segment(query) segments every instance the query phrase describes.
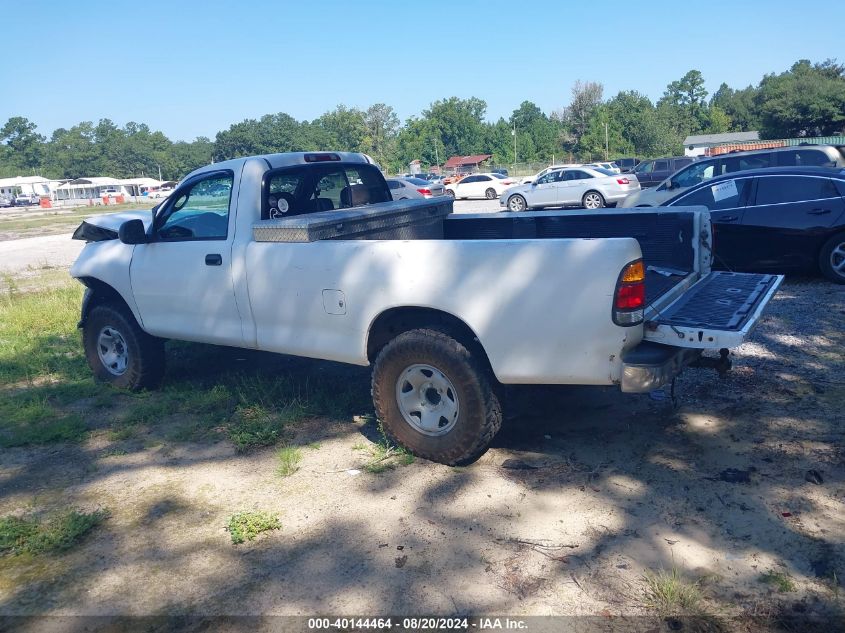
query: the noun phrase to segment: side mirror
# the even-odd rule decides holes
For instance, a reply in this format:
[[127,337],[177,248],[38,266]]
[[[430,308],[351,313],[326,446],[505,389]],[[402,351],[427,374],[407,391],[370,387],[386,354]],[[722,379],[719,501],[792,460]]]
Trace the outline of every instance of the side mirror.
[[143,222],[139,219],[135,219],[124,222],[119,228],[118,237],[122,243],[131,245],[138,244],[142,244],[148,241]]

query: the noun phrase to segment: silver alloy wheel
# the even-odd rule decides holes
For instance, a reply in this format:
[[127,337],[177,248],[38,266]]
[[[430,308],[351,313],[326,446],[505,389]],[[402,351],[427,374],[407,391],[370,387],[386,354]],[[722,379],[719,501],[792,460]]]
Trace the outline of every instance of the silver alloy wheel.
[[599,193],[591,192],[584,196],[584,207],[587,209],[593,210],[601,207],[603,202],[602,198]]
[[402,371],[396,383],[396,398],[399,410],[407,423],[415,430],[427,436],[441,436],[452,430],[458,419],[460,407],[456,390],[450,380],[438,368],[425,364],[414,364]]
[[845,278],[845,240],[835,246],[832,250],[830,256],[830,265],[832,270],[838,275]]
[[512,211],[517,212],[522,211],[526,208],[526,204],[524,198],[518,195],[515,195],[508,199],[508,208]]
[[121,376],[126,372],[128,365],[129,355],[126,343],[124,338],[118,330],[111,326],[107,326],[102,328],[99,334],[97,342],[97,353],[102,364],[109,373],[116,376]]
[[497,196],[495,190],[492,188],[488,188],[485,193],[486,199],[491,200],[496,198]]

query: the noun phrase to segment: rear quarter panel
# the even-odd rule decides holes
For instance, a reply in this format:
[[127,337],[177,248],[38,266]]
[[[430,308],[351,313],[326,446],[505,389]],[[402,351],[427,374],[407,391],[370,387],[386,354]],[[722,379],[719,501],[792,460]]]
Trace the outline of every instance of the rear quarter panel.
[[[495,376],[503,383],[546,384],[610,384],[619,379],[621,368],[620,353],[641,341],[642,327],[621,328],[612,323],[611,306],[618,274],[625,264],[640,257],[640,245],[632,238],[607,239],[388,241],[326,241],[307,243],[250,243],[245,250],[250,302],[259,349],[366,365],[368,328],[380,313],[395,307],[416,306],[442,310],[462,320],[476,333],[490,360]],[[323,290],[341,290],[345,299],[345,315],[329,314],[323,304]]]

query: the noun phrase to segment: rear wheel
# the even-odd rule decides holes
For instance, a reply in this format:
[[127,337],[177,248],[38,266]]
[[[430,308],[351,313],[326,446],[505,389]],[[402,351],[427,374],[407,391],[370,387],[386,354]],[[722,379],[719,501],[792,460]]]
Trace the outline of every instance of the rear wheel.
[[511,211],[518,212],[526,210],[527,206],[526,200],[522,195],[516,194],[508,198],[508,209]]
[[496,198],[497,196],[496,192],[493,188],[489,188],[485,191],[485,195],[486,199],[491,200]]
[[446,195],[453,198],[454,200],[455,196],[455,192],[451,189],[446,189]]
[[605,201],[602,195],[595,191],[589,191],[582,197],[582,204],[584,208],[592,210],[604,207],[605,205]]
[[87,361],[97,379],[118,387],[133,390],[158,387],[164,373],[165,361],[163,340],[149,335],[138,326],[133,316],[120,307],[110,304],[103,304],[93,308],[87,318],[83,330],[83,345]]
[[388,438],[419,456],[442,464],[457,465],[472,462],[485,452],[502,423],[501,407],[493,389],[493,379],[489,369],[460,342],[441,331],[430,329],[416,329],[401,334],[385,346],[375,361],[372,382],[373,399],[377,415]]
[[845,284],[845,233],[840,233],[830,238],[821,249],[819,256],[819,266],[823,275],[830,280],[836,283]]

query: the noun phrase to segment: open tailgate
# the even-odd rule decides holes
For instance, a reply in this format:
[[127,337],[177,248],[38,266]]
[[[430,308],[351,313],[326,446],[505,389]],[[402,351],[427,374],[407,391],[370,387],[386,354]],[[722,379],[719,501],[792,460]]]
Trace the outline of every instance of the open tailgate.
[[765,307],[777,290],[783,280],[783,275],[777,275],[716,271],[705,275],[668,306],[650,315],[645,324],[644,339],[672,346],[705,349],[733,348],[742,344],[757,324]]

